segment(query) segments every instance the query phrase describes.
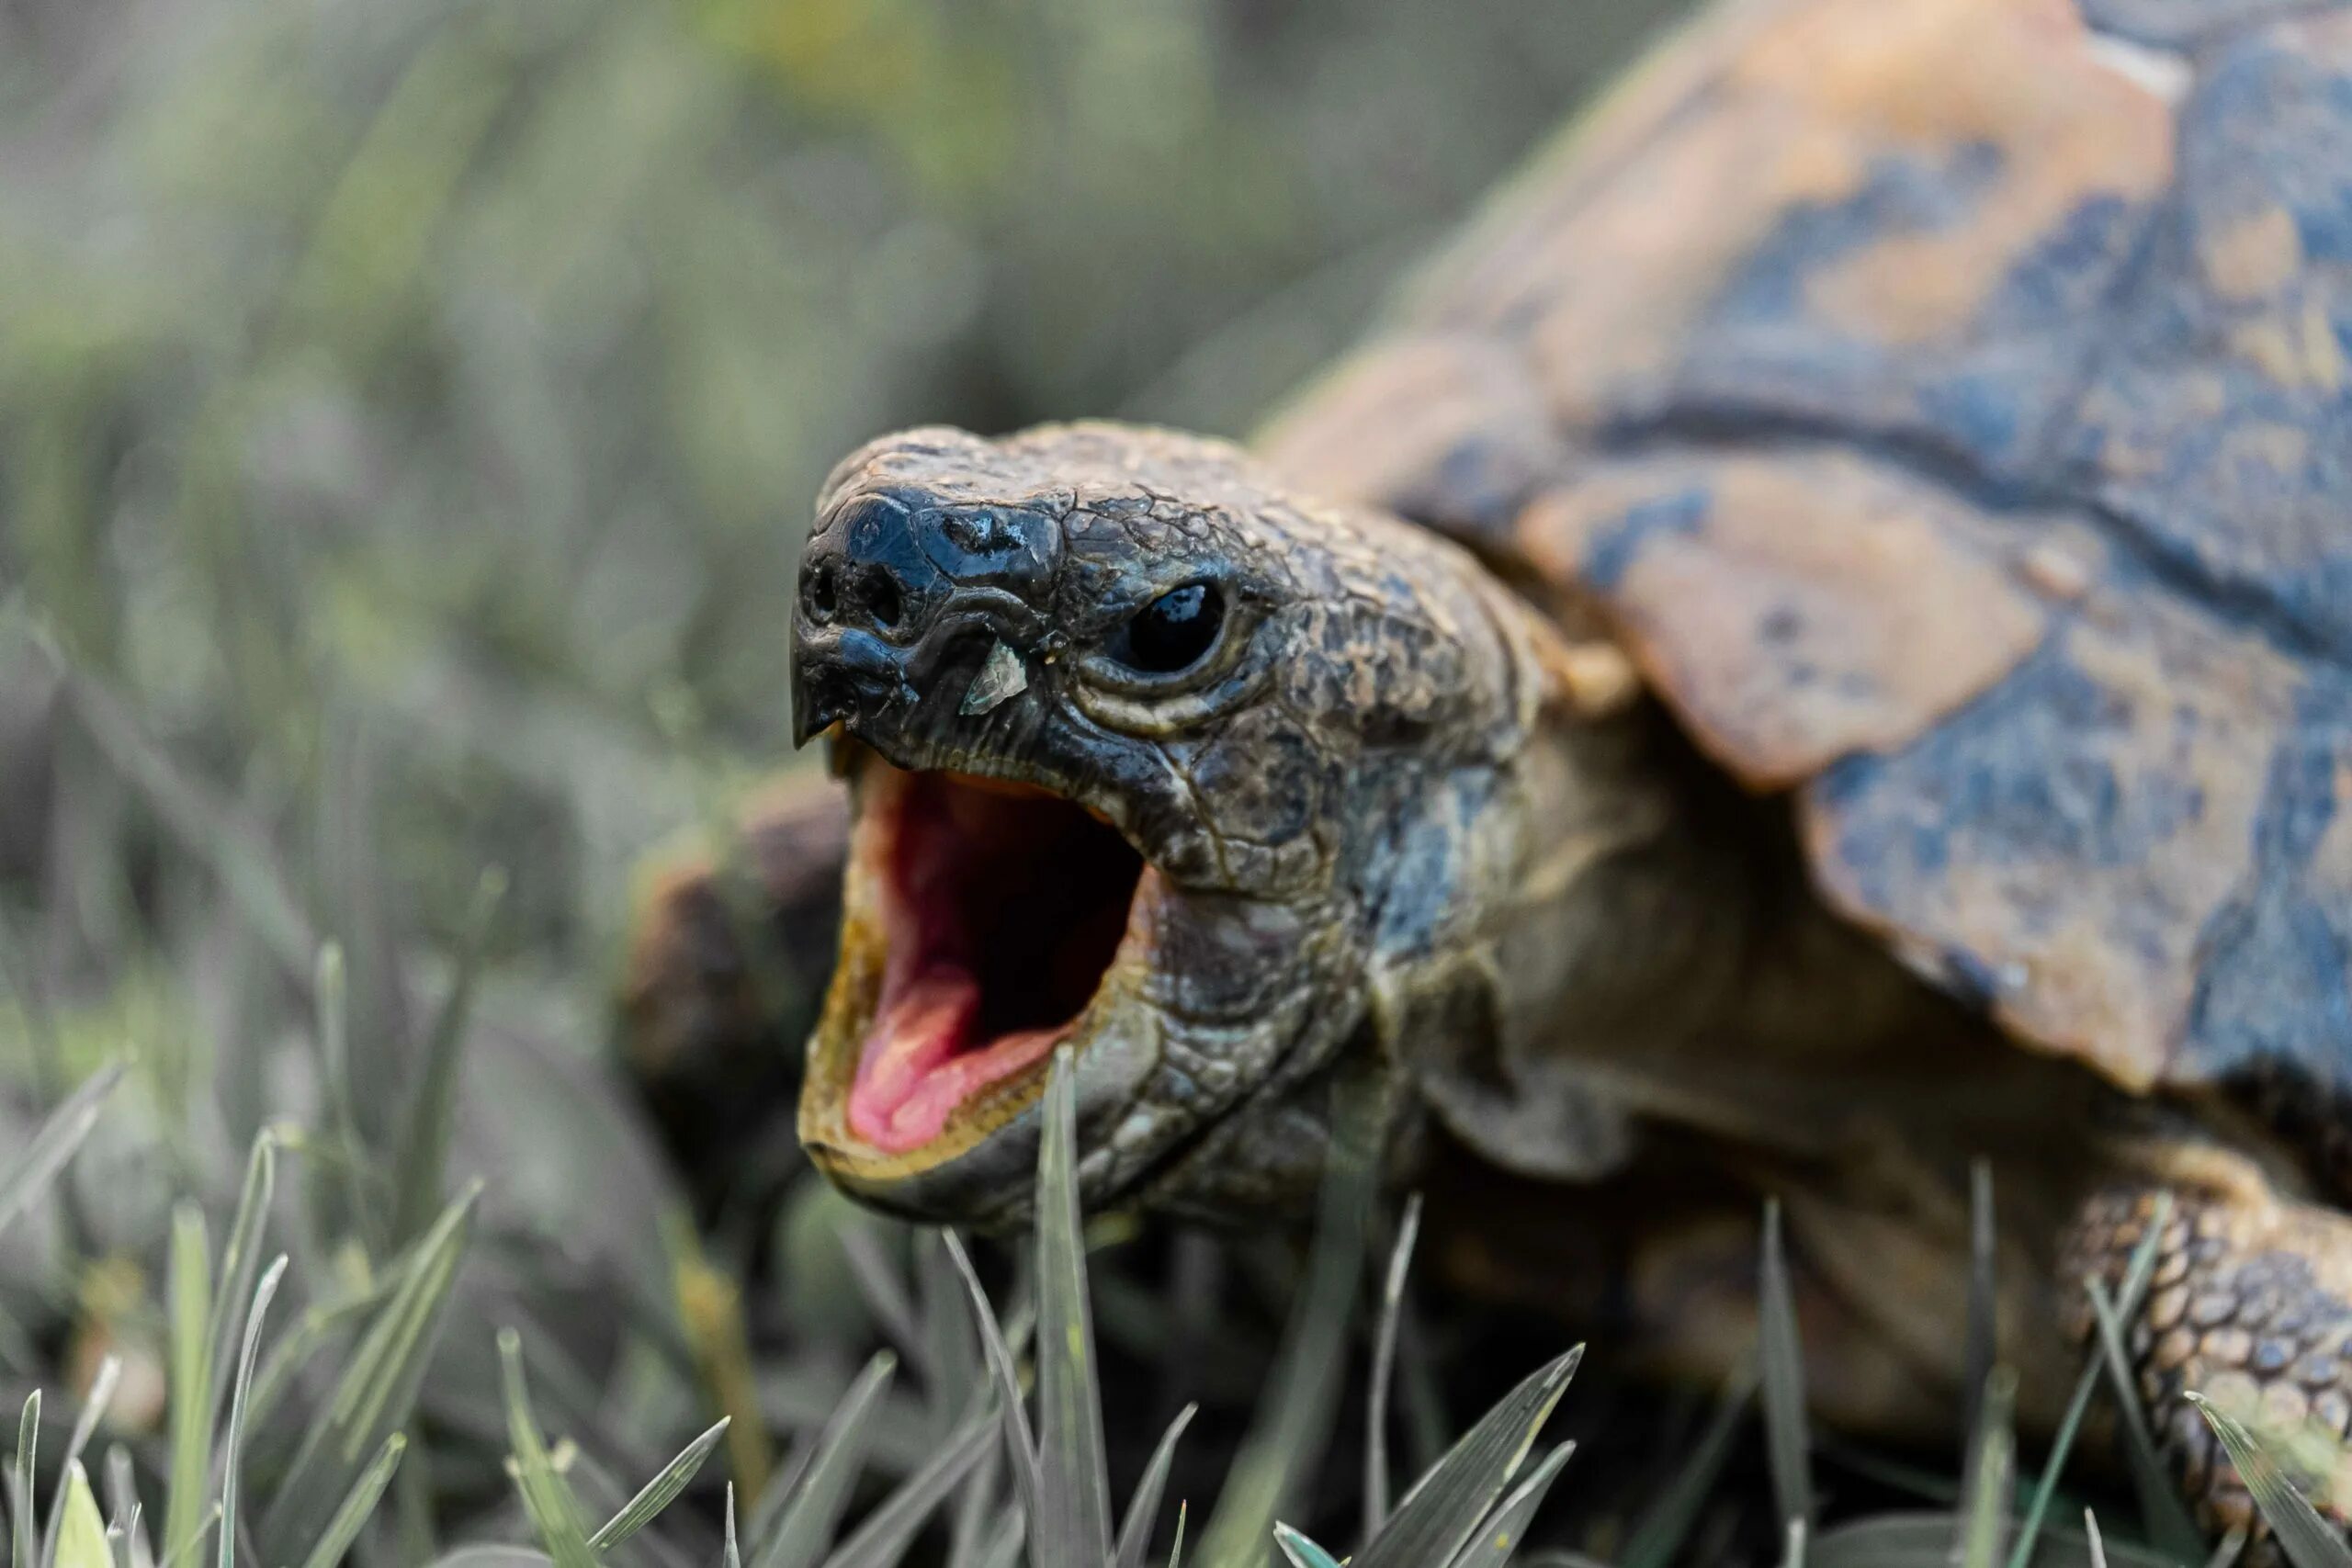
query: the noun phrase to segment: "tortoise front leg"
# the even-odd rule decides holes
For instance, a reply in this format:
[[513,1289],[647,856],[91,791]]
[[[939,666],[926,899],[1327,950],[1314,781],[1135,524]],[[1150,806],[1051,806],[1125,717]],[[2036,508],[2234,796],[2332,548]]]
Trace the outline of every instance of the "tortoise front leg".
[[[2325,1467],[2313,1499],[2338,1527],[2352,1527],[2352,1501],[2335,1483],[2347,1472],[2336,1456],[2352,1417],[2352,1219],[2280,1195],[2249,1165],[2214,1151],[2198,1151],[2220,1179],[2174,1187],[2143,1303],[2127,1327],[2127,1341],[2151,1429],[2201,1526],[2213,1534],[2259,1526],[2253,1500],[2201,1416],[2183,1395],[2198,1393],[2269,1438]],[[2135,1249],[2164,1210],[2155,1183],[2104,1189],[2087,1203],[2067,1240],[2068,1280],[2097,1276],[2119,1290]],[[2088,1301],[2077,1288],[2071,1328],[2085,1345],[2096,1329]]]
[[804,1045],[821,1004],[835,957],[850,820],[845,795],[838,782],[811,770],[781,777],[741,813],[727,842],[673,855],[649,865],[634,911],[621,998],[621,1028],[627,1065],[670,1145],[699,1186],[743,1166],[747,1140],[775,1122],[787,1139]]

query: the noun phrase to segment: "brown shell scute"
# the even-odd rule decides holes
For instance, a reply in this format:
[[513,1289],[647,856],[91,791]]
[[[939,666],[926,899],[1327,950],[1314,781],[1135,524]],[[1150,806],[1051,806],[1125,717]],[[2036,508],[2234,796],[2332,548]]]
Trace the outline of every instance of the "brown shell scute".
[[1527,552],[1548,573],[1578,581],[1607,599],[1640,663],[1702,748],[1759,788],[1795,784],[1849,751],[1896,748],[2006,675],[2041,640],[2047,611],[1992,556],[1993,525],[1947,491],[1838,448],[1808,452],[1666,456],[1599,467],[1533,504],[1521,523]]
[[[2270,806],[2272,759],[2297,743],[2301,672],[2268,647],[2148,593],[2106,583],[2049,644],[1996,690],[1899,752],[1847,758],[1806,791],[1804,812],[1818,875],[1834,904],[1897,936],[1897,943],[1957,989],[1975,993],[2018,1033],[2085,1056],[2127,1087],[2202,1076],[2221,1063],[2220,1042],[2192,1037],[2212,932],[2241,891],[2269,877],[2256,850]],[[2290,1004],[2281,1021],[2301,1036],[2273,1043],[2306,1063],[2323,1059],[2343,1043],[2307,996]],[[2259,955],[2274,969],[2292,947]]]
[[1684,106],[1546,232],[1516,231],[1508,216],[1491,225],[1505,244],[1448,276],[1421,308],[1429,318],[1524,342],[1559,424],[1569,429],[1733,411],[1885,432],[2009,466],[2025,462],[2073,390],[2098,328],[2092,317],[2128,265],[2171,172],[2172,115],[2160,97],[2102,62],[2066,0],[1817,0],[1781,7]]
[[1350,361],[1298,409],[1295,422],[1275,421],[1261,435],[1258,446],[1290,474],[1322,478],[1326,493],[1376,502],[1409,517],[1445,517],[1453,530],[1495,542],[1508,536],[1526,498],[1555,468],[1560,451],[1540,386],[1521,353],[1493,337],[1465,332],[1405,334]]

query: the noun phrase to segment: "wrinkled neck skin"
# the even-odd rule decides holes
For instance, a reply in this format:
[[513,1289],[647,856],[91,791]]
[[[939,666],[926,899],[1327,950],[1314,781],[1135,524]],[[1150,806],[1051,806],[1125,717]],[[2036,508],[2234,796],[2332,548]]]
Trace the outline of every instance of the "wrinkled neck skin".
[[[1634,1009],[1659,976],[1638,932],[1609,930],[1601,868],[1657,840],[1671,815],[1654,785],[1655,715],[1622,711],[1592,717],[1569,702],[1560,682],[1566,643],[1554,623],[1466,558],[1448,556],[1453,602],[1476,618],[1486,687],[1459,735],[1412,737],[1356,769],[1340,815],[1345,866],[1313,910],[1266,911],[1287,929],[1323,932],[1315,961],[1295,972],[1283,998],[1295,1021],[1250,1092],[1218,1119],[1199,1124],[1192,1149],[1143,1190],[1152,1206],[1213,1220],[1309,1209],[1335,1137],[1334,1104],[1353,1104],[1374,1123],[1351,1130],[1379,1157],[1391,1182],[1413,1178],[1431,1111],[1448,1124],[1493,1119],[1456,1088],[1484,1063],[1545,1048],[1567,1021]],[[1541,1121],[1541,1156],[1510,1164],[1581,1174],[1612,1168],[1626,1143],[1622,1119],[1572,1090],[1511,1114]]]
[[[1419,1031],[1447,1026],[1420,1005],[1469,966],[1489,986],[1498,974],[1486,960],[1545,860],[1543,845],[1567,741],[1548,669],[1557,633],[1464,558],[1418,561],[1423,595],[1447,603],[1478,671],[1475,693],[1367,749],[1326,784],[1340,795],[1321,807],[1323,871],[1298,897],[1189,896],[1190,921],[1168,929],[1159,981],[1160,1069],[1096,1160],[1110,1163],[1119,1144],[1177,1144],[1181,1152],[1140,1182],[1136,1194],[1151,1207],[1223,1224],[1311,1211],[1336,1137],[1335,1115],[1369,1118],[1351,1130],[1395,1176],[1411,1169],[1424,1115],[1408,1057]],[[1287,954],[1278,968],[1255,960],[1271,951]],[[1232,1021],[1231,1033],[1202,1027],[1216,1017]]]

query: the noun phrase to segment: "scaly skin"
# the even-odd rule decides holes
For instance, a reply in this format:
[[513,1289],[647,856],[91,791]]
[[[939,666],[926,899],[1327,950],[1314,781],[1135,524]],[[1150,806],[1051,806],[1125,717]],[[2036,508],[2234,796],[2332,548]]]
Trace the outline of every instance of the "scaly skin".
[[[2143,1185],[2120,1184],[2093,1195],[2070,1236],[2064,1267],[2120,1290],[2134,1253],[2162,1214],[2145,1301],[2127,1329],[2127,1343],[2158,1451],[2171,1464],[2200,1525],[2214,1534],[2259,1525],[2253,1499],[2186,1393],[2200,1393],[2306,1464],[2322,1510],[2340,1527],[2352,1522],[2346,1483],[2352,1478],[2342,1447],[2352,1416],[2352,1224],[2335,1212],[2281,1199],[2260,1176],[2192,1143],[2176,1153],[2209,1168],[2206,1181],[2170,1195]],[[2095,1328],[2087,1297],[2071,1306],[2069,1329],[2086,1340]]]

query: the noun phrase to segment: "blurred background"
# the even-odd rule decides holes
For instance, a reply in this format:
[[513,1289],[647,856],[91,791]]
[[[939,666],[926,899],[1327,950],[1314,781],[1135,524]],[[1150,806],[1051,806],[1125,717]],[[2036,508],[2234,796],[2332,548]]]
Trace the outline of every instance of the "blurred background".
[[[227,1232],[257,1134],[275,1127],[296,1301],[317,1314],[366,1299],[464,1177],[484,1178],[476,1239],[424,1394],[439,1462],[403,1469],[400,1516],[411,1547],[503,1506],[502,1425],[490,1328],[520,1324],[549,1427],[603,1436],[612,1469],[642,1474],[708,1414],[709,1344],[680,1334],[680,1280],[720,1291],[763,1270],[741,1313],[757,1397],[780,1446],[830,1408],[876,1332],[838,1238],[865,1225],[808,1185],[776,1223],[719,1213],[699,1241],[680,1236],[681,1197],[612,1062],[612,995],[634,872],[651,845],[714,818],[786,756],[784,608],[810,497],[839,454],[887,427],[941,419],[990,431],[1052,417],[1110,413],[1234,434],[1360,333],[1412,260],[1662,22],[1667,0],[0,0],[0,1162],[70,1086],[109,1059],[130,1070],[60,1201],[0,1240],[0,1402],[40,1383],[72,1395],[109,1352],[127,1365],[115,1425],[134,1448],[158,1419],[174,1201]],[[1141,1287],[1104,1305],[1107,1337],[1149,1344],[1165,1310]],[[419,1107],[452,1061],[455,1147],[438,1150]],[[1228,1388],[1167,1388],[1246,1409],[1252,1374],[1237,1359]],[[1114,1444],[1149,1443],[1168,1408],[1158,1391]],[[1285,1281],[1267,1265],[1264,1320],[1278,1323]]]

